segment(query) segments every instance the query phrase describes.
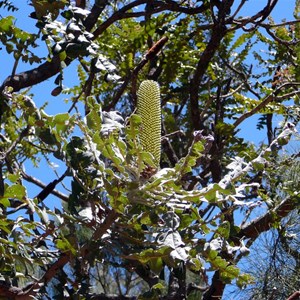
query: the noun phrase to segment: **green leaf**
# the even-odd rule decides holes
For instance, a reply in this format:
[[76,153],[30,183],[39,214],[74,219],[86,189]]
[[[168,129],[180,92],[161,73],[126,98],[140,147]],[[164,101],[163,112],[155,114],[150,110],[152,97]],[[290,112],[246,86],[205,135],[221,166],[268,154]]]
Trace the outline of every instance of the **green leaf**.
[[10,174],[10,172],[7,176],[7,179],[13,183],[16,183],[20,178],[20,174]]
[[152,289],[157,290],[164,290],[165,288],[165,287],[161,282],[159,283],[158,283],[152,286]]
[[66,51],[60,51],[59,53],[59,57],[61,61],[63,61],[67,58],[67,54]]
[[9,207],[10,205],[10,203],[9,198],[5,197],[1,197],[0,199],[0,203],[5,207]]
[[100,105],[96,104],[95,105],[86,116],[88,128],[96,131],[97,130],[99,131],[101,128],[101,122],[102,122],[100,114]]
[[249,283],[254,283],[254,278],[249,274],[240,274],[238,277],[236,282],[238,287],[241,289],[246,287]]
[[66,131],[69,127],[69,125],[70,115],[67,113],[63,113],[55,115],[53,121],[55,125],[58,132],[58,133]]
[[195,271],[200,271],[203,266],[202,262],[197,258],[193,258],[191,259],[187,262],[187,266],[190,270]]
[[162,258],[158,257],[160,258],[150,259],[148,262],[148,264],[151,270],[156,274],[160,274],[160,273],[163,268],[164,267]]
[[11,35],[10,29],[11,31],[11,27],[12,27],[15,20],[16,19],[12,16],[7,16],[9,17],[1,18],[0,21],[0,28],[2,32],[10,33]]
[[197,161],[201,156],[204,149],[204,144],[200,141],[195,141],[194,139],[194,141],[188,152],[187,156],[183,158],[175,165],[175,169],[177,173],[181,176],[182,176],[187,173],[191,172]]
[[26,195],[26,188],[23,186],[19,184],[13,184],[15,185],[8,186],[5,188],[4,197],[9,198],[13,198],[23,200]]
[[220,235],[222,237],[226,239],[228,239],[229,238],[231,225],[228,221],[224,221],[224,222],[220,224],[216,231],[216,233]]
[[71,244],[66,238],[62,237],[62,238],[56,240],[56,247],[62,251],[63,252],[72,252],[73,255],[77,254],[75,249]]
[[236,266],[231,265],[229,266],[228,266],[224,269],[220,271],[220,276],[223,282],[224,281],[226,283],[230,283],[232,280],[237,278],[239,274],[240,271],[239,270]]

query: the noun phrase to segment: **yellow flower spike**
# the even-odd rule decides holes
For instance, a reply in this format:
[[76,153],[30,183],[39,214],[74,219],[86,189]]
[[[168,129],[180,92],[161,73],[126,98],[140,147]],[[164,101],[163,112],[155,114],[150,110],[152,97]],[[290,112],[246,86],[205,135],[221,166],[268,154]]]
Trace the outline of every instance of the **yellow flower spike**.
[[160,88],[158,83],[152,80],[144,80],[141,84],[137,93],[137,114],[141,116],[142,121],[142,125],[140,134],[140,138],[143,149],[153,155],[156,167],[159,167],[160,160],[161,154],[161,107],[160,92]]

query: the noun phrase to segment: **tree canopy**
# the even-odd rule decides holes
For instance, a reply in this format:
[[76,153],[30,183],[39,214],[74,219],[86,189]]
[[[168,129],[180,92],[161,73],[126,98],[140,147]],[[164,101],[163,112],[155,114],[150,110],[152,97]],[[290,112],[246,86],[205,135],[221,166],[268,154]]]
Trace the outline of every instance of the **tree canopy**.
[[[151,0],[120,1],[92,0],[31,0],[26,3],[4,0],[0,4],[3,15],[0,21],[1,53],[13,60],[12,66],[3,70],[0,98],[0,296],[4,299],[202,299],[222,299],[227,283],[243,289],[255,280],[252,273],[238,267],[240,260],[251,252],[251,246],[263,233],[279,228],[285,218],[299,209],[299,183],[284,175],[298,162],[299,152],[285,154],[286,144],[298,137],[300,68],[300,2],[296,0],[289,19],[277,20],[272,14],[282,1],[208,0],[199,1]],[[25,7],[31,13],[26,17],[36,25],[26,31],[17,15]],[[258,132],[257,140],[248,139],[248,132]],[[49,111],[49,101],[56,101],[56,111]]]

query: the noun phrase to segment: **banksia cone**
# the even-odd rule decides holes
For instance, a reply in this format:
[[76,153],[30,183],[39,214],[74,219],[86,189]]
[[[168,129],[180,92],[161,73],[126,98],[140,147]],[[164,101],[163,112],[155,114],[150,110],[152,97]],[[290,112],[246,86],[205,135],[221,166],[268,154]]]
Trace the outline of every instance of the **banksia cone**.
[[140,134],[140,139],[144,150],[152,154],[154,158],[156,166],[157,167],[159,166],[161,153],[161,112],[160,93],[160,89],[158,83],[151,80],[147,80],[142,82],[137,93],[137,114],[141,116],[142,122],[142,126]]

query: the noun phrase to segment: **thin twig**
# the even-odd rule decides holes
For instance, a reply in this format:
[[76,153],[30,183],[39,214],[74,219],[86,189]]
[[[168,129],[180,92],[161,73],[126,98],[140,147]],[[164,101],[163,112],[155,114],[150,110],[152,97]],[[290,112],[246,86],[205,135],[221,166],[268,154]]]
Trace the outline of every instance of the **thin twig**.
[[283,84],[279,87],[272,93],[266,97],[263,101],[250,111],[245,113],[234,122],[233,126],[236,127],[238,126],[246,119],[258,112],[268,104],[273,101],[279,100],[283,100],[296,95],[300,93],[299,91],[295,91],[285,94],[281,96],[276,96],[281,90],[282,88],[291,86],[300,85],[300,82],[296,82],[292,83],[288,82]]
[[167,37],[163,37],[158,41],[154,44],[154,45],[147,53],[140,62],[134,69],[131,73],[127,75],[124,81],[119,89],[114,96],[112,100],[107,106],[103,107],[103,110],[108,111],[112,109],[116,104],[122,95],[130,81],[130,80],[134,80],[141,69],[145,66],[147,62],[156,56],[163,47],[168,40],[168,38]]
[[[43,189],[44,189],[48,186],[36,178],[27,174],[23,171],[21,171],[21,172],[23,179],[40,187]],[[55,189],[54,188],[52,192],[51,190],[51,194],[55,195],[57,197],[66,202],[69,200],[68,196],[67,196],[64,194]]]

